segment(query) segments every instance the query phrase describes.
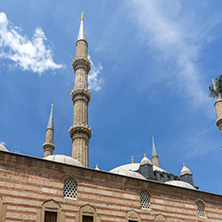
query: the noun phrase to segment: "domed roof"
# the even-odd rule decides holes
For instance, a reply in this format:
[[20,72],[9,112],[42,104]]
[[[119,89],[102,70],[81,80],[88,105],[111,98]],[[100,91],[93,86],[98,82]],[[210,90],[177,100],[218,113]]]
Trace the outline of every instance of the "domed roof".
[[140,179],[145,179],[146,181],[146,178],[139,173],[129,170],[124,169],[120,169],[120,170],[113,171],[112,173],[115,173],[121,175],[135,178]]
[[8,151],[4,145],[0,143],[0,151],[4,151],[8,152]]
[[188,174],[192,175],[191,171],[184,165],[186,164],[184,164],[180,174],[180,176],[182,176],[186,174]]
[[57,155],[50,155],[46,157],[44,157],[44,159],[57,162],[63,163],[76,166],[80,166],[83,167],[82,163],[81,163],[77,160],[69,156],[64,155],[60,155],[56,154]]
[[[140,166],[140,163],[130,163],[132,164],[127,164],[119,166],[109,171],[110,172],[114,172],[114,173],[118,170],[125,170],[138,171]],[[168,171],[166,171],[161,168],[154,165],[153,166],[153,171],[166,172]]]
[[114,173],[119,170],[125,170],[138,171],[139,170],[140,164],[138,163],[130,163],[132,164],[128,164],[122,165],[111,170],[108,172],[113,172]]
[[152,162],[147,158],[145,154],[144,155],[144,156],[140,163],[140,165],[151,164],[152,166]]
[[168,181],[164,183],[167,184],[180,187],[191,189],[194,189],[195,191],[196,188],[190,184],[186,182],[182,181],[172,180],[173,181]]

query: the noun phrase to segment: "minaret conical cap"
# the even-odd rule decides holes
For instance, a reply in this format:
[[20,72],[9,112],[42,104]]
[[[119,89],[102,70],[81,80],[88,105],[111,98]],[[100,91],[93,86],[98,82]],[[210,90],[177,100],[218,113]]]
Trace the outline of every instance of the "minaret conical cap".
[[154,137],[152,137],[152,144],[153,142],[152,151],[152,157],[157,156],[158,156],[157,153],[155,146],[154,139]]
[[48,123],[47,128],[48,129],[53,129],[54,130],[53,116],[53,103],[51,106],[51,111]]
[[183,164],[183,167],[181,171],[180,176],[186,175],[187,174],[192,175],[191,171],[184,165],[186,164]]
[[86,38],[83,22],[83,13],[82,11],[81,17],[81,21],[80,25],[79,32],[78,36],[77,41],[81,40],[85,40],[86,42]]

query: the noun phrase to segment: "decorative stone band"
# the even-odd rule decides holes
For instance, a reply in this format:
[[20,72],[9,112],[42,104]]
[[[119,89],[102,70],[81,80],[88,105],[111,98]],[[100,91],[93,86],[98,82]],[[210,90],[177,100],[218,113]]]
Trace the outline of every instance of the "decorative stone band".
[[222,116],[220,119],[219,117],[216,121],[216,125],[220,128],[218,129],[222,129]]
[[79,125],[75,124],[77,125],[72,125],[69,129],[69,134],[72,139],[80,137],[88,136],[87,137],[86,139],[90,139],[92,135],[92,131],[90,126],[83,124],[77,124]]
[[44,143],[43,146],[44,151],[52,151],[50,150],[54,151],[55,147],[55,145],[51,143]]
[[77,100],[86,100],[84,101],[89,102],[91,98],[91,94],[89,90],[87,89],[73,89],[71,92],[71,98],[73,102],[73,103]]
[[218,100],[218,97],[215,101],[214,105],[216,105],[216,103],[221,102],[222,102],[222,99],[220,97]]
[[77,72],[75,71],[79,68],[83,68],[87,70],[87,74],[89,72],[91,68],[91,64],[89,60],[85,58],[75,58],[72,63],[72,66],[75,72]]

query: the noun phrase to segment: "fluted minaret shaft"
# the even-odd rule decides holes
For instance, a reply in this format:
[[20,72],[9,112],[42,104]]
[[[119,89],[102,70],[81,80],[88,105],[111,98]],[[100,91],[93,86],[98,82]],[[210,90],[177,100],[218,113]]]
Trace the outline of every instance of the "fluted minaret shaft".
[[46,132],[46,136],[45,143],[43,145],[44,153],[44,157],[46,157],[53,154],[54,148],[55,150],[55,145],[53,144],[54,138],[54,132],[53,115],[53,104],[51,107],[51,111],[47,127]]
[[[221,136],[222,134],[222,97],[221,93],[218,93],[218,96],[215,97],[215,102],[214,104],[217,116],[216,124],[220,130],[221,132]],[[213,84],[213,87],[216,92],[217,90],[217,89],[215,85],[214,80],[212,80]]]
[[89,140],[92,134],[91,128],[88,125],[88,104],[91,98],[91,94],[88,88],[88,74],[91,68],[91,64],[88,58],[88,45],[86,39],[83,23],[83,13],[81,17],[81,22],[80,26],[79,33],[76,45],[76,57],[73,61],[72,66],[74,70],[75,74],[75,84],[74,88],[71,93],[71,97],[73,102],[74,109],[73,120],[73,124],[69,130],[69,134],[72,140],[72,157],[77,160],[81,162],[83,166],[88,167],[89,163],[88,156],[88,148]]

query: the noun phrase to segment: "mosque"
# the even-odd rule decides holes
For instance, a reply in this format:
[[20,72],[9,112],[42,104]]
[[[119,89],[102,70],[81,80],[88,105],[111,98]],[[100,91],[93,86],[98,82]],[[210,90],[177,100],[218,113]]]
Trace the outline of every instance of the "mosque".
[[[67,222],[75,221],[80,222],[147,222],[151,221],[160,222],[197,221],[222,222],[222,195],[202,191],[194,184],[192,172],[184,165],[179,176],[170,173],[160,167],[157,149],[152,137],[152,156],[150,160],[145,154],[139,163],[134,163],[133,158],[131,163],[117,167],[108,172],[99,169],[98,166],[94,169],[89,168],[89,141],[93,133],[88,123],[88,105],[91,98],[91,94],[88,88],[88,76],[91,66],[88,56],[88,45],[84,29],[82,13],[79,32],[76,44],[76,56],[72,64],[75,75],[75,86],[71,93],[73,104],[74,113],[73,123],[68,130],[72,141],[72,156],[60,155],[52,155],[55,149],[54,140],[53,107],[52,105],[46,132],[46,139],[43,145],[44,157],[38,158],[8,151],[4,146],[0,143],[0,222],[8,221]],[[221,131],[222,109],[222,101],[220,97],[214,102],[218,119],[216,123]]]

